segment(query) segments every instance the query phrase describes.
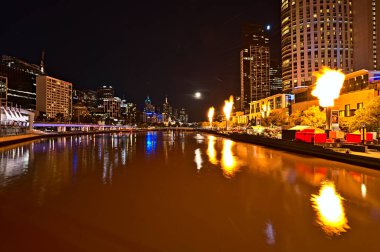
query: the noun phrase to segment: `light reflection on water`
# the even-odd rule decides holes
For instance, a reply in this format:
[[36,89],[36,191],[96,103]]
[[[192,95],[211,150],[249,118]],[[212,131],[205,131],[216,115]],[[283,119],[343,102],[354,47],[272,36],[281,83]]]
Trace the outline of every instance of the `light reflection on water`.
[[342,234],[340,233],[345,232],[349,229],[348,221],[345,212],[343,201],[344,200],[341,196],[336,190],[334,183],[330,181],[326,181],[322,183],[322,184],[318,195],[312,195],[311,199],[313,207],[317,213],[317,220],[318,224],[320,224],[322,228],[329,236]]
[[[370,239],[380,232],[380,173],[362,168],[310,157],[300,156],[209,135],[175,131],[133,134],[112,134],[77,136],[46,140],[0,149],[0,200],[10,197],[21,205],[36,204],[41,210],[58,209],[77,221],[89,221],[90,226],[99,226],[127,239],[143,240],[153,248],[159,239],[164,244],[173,244],[173,247],[156,247],[163,251],[174,251],[185,244],[193,251],[210,251],[221,246],[227,251],[245,251],[249,248],[256,248],[260,251],[288,246],[291,251],[316,251],[301,240],[307,235],[309,241],[318,240],[322,251],[330,246],[329,240],[338,240],[333,234],[341,234],[340,237],[357,242],[363,238],[358,234]],[[43,229],[55,228],[65,230],[71,228],[52,222]],[[200,242],[205,236],[213,246],[206,249]],[[330,180],[336,193],[331,194],[331,187],[322,186],[325,180]],[[364,246],[376,245],[380,245],[380,241],[373,239]],[[204,229],[197,237],[191,230],[198,230],[200,226]],[[94,234],[94,240],[103,240]],[[327,240],[325,233],[332,237]],[[0,222],[2,210],[0,205]],[[37,221],[44,222],[44,218]]]

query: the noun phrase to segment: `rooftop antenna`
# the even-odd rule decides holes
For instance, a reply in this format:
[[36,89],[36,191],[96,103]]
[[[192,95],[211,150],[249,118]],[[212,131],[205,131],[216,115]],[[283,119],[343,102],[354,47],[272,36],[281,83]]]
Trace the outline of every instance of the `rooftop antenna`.
[[43,48],[41,56],[40,69],[43,74],[44,72],[44,61],[45,55],[45,51]]

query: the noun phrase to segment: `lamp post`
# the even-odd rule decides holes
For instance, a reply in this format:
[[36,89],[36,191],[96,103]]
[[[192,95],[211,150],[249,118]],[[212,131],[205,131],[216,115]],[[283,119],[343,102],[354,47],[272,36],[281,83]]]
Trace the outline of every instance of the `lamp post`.
[[362,144],[363,146],[365,142],[365,138],[366,134],[365,135],[366,124],[364,123],[361,124],[362,128]]

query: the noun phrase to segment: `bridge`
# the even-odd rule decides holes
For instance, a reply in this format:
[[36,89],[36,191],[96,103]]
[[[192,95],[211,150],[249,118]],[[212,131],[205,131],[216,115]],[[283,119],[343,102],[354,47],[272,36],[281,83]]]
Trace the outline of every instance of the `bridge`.
[[153,127],[143,128],[133,127],[129,125],[113,125],[91,124],[68,123],[52,123],[40,122],[36,122],[32,125],[34,129],[43,130],[50,129],[57,132],[65,132],[69,130],[72,131],[81,131],[85,132],[94,131],[122,131],[143,130],[195,130],[191,127]]

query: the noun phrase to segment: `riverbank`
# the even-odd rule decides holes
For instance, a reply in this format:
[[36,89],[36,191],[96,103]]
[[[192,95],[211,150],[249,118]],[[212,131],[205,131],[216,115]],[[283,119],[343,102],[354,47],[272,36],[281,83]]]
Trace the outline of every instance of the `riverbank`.
[[9,136],[0,137],[0,147],[2,147],[14,144],[35,140],[40,139],[49,138],[53,138],[69,136],[82,135],[96,134],[117,133],[140,132],[152,131],[173,130],[182,130],[191,131],[195,129],[189,128],[180,128],[172,127],[170,128],[153,128],[155,129],[149,128],[134,128],[119,130],[95,131],[75,131],[59,132],[61,133],[55,132],[51,132],[51,133],[32,131],[26,134]]
[[206,130],[202,130],[200,131],[212,134],[228,138],[232,140],[254,144],[276,149],[307,155],[314,156],[320,158],[351,164],[361,166],[378,170],[380,170],[380,158],[364,156],[365,155],[358,155],[351,153],[345,153],[337,152],[331,149],[316,145],[295,141],[290,141],[279,139],[272,139],[259,136],[235,133],[229,134],[220,133],[212,131]]

